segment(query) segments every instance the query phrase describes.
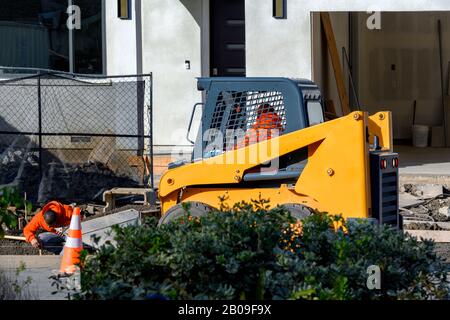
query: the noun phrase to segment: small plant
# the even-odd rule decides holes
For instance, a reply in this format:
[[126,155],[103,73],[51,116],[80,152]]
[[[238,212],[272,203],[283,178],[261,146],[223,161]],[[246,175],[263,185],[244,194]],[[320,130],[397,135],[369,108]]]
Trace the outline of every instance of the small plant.
[[24,280],[19,280],[21,274],[26,268],[25,264],[22,261],[20,265],[15,271],[14,275],[8,273],[0,270],[0,300],[30,300],[37,299],[36,295],[32,293],[30,288],[32,281],[31,277],[28,277]]
[[[348,223],[341,217],[317,212],[300,222],[294,219],[286,209],[279,207],[269,210],[267,201],[260,200],[249,203],[241,203],[229,208],[214,210],[204,217],[199,218],[186,214],[177,221],[157,228],[157,219],[149,218],[141,226],[115,228],[114,244],[105,244],[93,255],[83,261],[84,268],[81,274],[81,291],[75,295],[75,299],[152,299],[157,296],[172,299],[228,299],[232,300],[289,299],[323,299],[334,300],[383,299],[443,299],[449,294],[445,266],[433,251],[434,243],[427,241],[420,242],[404,233],[387,227],[372,225],[368,223]],[[376,265],[381,269],[381,290],[371,290],[367,285],[368,267]]]
[[7,188],[0,189],[0,238],[4,238],[5,227],[9,229],[13,229],[17,227],[17,220],[18,218],[14,210],[23,209],[27,212],[31,212],[32,208],[32,204],[22,198],[16,188],[5,187]]

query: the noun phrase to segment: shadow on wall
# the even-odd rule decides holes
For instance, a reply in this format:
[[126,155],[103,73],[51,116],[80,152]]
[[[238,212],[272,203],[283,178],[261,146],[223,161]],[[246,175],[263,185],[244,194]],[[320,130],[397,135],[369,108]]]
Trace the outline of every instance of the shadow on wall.
[[195,0],[180,0],[180,2],[187,10],[191,15],[196,22],[199,27],[203,26],[202,25],[202,8],[201,1]]

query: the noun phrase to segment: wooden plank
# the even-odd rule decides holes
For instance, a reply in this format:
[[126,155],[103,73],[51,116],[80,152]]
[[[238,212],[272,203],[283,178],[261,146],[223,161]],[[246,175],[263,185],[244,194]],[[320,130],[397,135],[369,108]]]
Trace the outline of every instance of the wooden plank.
[[444,243],[450,243],[450,231],[444,231],[424,230],[406,230],[404,231],[411,235],[418,238],[420,240],[421,238],[426,239],[434,240],[435,242]]
[[9,236],[5,235],[4,238],[10,240],[25,241],[26,241],[26,238],[24,237],[13,236]]
[[346,90],[344,78],[337,47],[329,13],[327,12],[321,12],[321,20],[327,41],[327,44],[331,59],[332,63],[337,86],[341,104],[342,112],[344,116],[350,113],[349,98]]

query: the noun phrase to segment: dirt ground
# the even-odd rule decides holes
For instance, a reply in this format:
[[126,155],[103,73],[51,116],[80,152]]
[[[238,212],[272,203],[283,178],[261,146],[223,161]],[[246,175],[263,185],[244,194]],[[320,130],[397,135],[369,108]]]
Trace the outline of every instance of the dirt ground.
[[[0,255],[40,255],[39,250],[40,249],[33,248],[30,244],[23,241],[17,241],[4,239],[0,239]],[[44,255],[54,255],[54,254],[45,250],[41,250],[41,254]]]

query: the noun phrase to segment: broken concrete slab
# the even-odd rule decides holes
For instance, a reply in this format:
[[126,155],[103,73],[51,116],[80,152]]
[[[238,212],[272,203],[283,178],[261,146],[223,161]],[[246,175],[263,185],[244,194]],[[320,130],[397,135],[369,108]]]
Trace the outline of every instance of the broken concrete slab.
[[424,200],[421,199],[408,193],[400,193],[399,196],[399,207],[402,208],[408,208],[424,203]]
[[450,243],[450,231],[445,231],[423,230],[406,230],[404,231],[411,235],[415,237],[419,240],[423,239],[432,240],[439,243]]
[[444,194],[444,188],[442,184],[405,184],[404,186],[405,192],[417,197],[421,199],[431,199],[440,196]]
[[439,227],[445,230],[446,230],[450,231],[450,222],[436,222],[436,223],[438,226]]
[[[103,245],[107,241],[113,242],[114,235],[111,228],[112,226],[117,225],[123,227],[133,225],[139,225],[141,220],[141,216],[139,212],[132,209],[104,216],[94,219],[87,221],[81,222],[82,230],[83,243],[87,244],[91,246],[96,247]],[[95,243],[94,238],[99,238],[99,242]]]

